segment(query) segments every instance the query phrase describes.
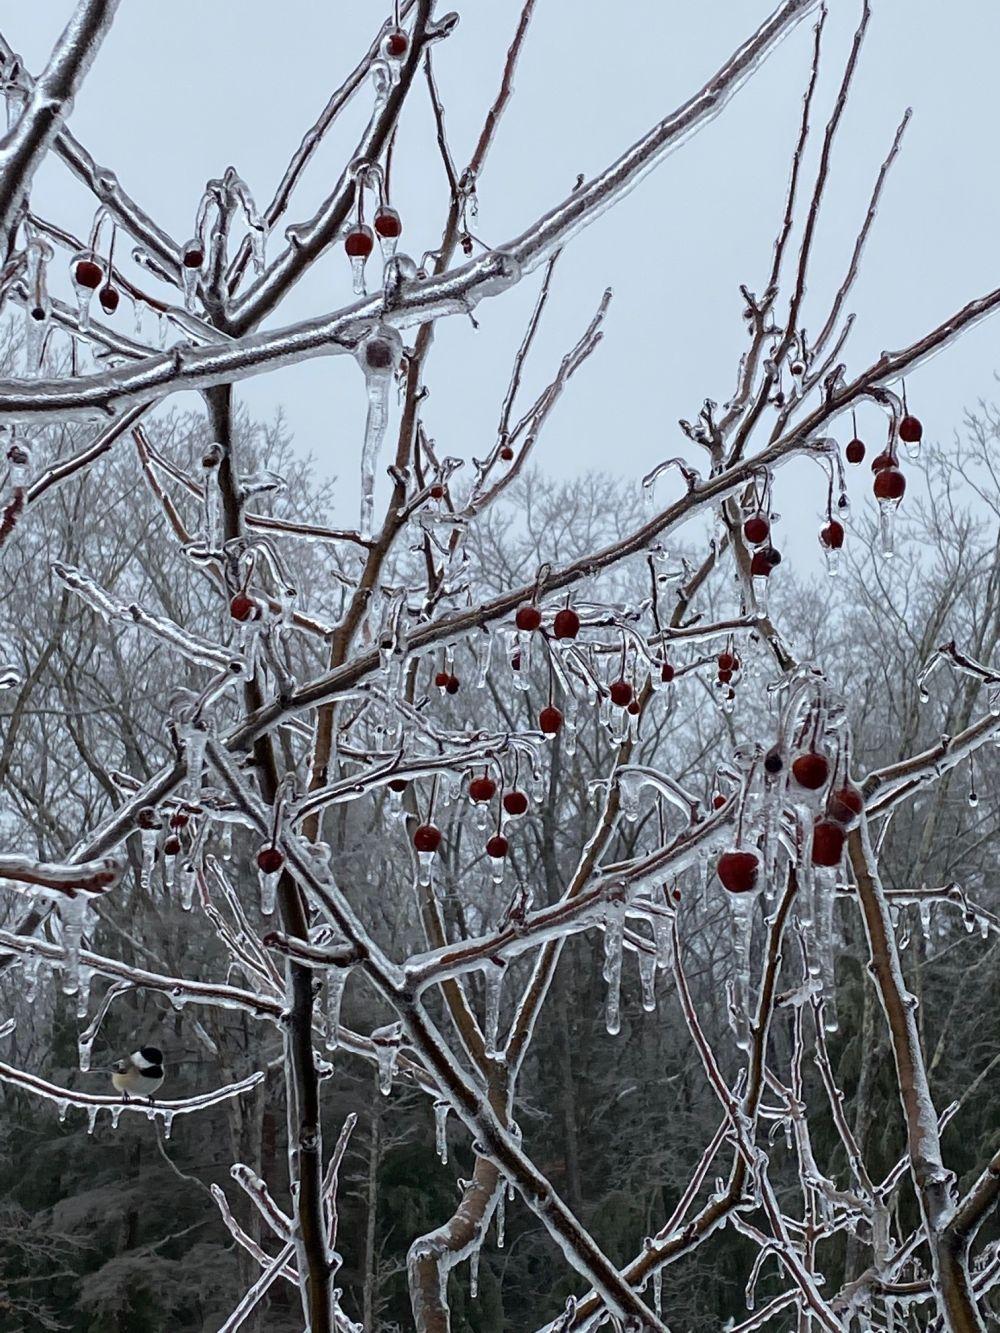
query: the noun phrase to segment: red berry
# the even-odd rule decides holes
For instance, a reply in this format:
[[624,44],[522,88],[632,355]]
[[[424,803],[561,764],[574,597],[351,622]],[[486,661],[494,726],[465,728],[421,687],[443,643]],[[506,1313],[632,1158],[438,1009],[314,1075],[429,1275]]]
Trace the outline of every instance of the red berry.
[[345,251],[350,258],[358,258],[365,259],[371,254],[374,247],[374,239],[372,231],[369,227],[362,225],[354,228],[347,233],[345,239]]
[[492,858],[499,859],[506,857],[509,849],[508,841],[503,835],[497,834],[489,839],[486,845],[487,854]]
[[774,775],[782,771],[784,765],[784,761],[780,751],[776,746],[769,751],[764,760],[764,768],[767,773]]
[[443,498],[445,493],[444,486],[439,483],[435,483],[430,487],[429,492],[431,498],[439,500]]
[[718,672],[718,681],[723,684],[728,684],[732,681],[733,675],[732,670],[724,669],[720,669]]
[[758,551],[754,553],[751,562],[751,575],[755,577],[769,577],[772,569],[772,564],[768,559],[764,551]]
[[397,778],[390,780],[387,784],[390,790],[397,793],[401,793],[406,790],[409,784],[407,780]]
[[446,687],[446,693],[453,695],[458,692],[460,685],[459,679],[456,676],[450,675]]
[[186,812],[180,811],[176,811],[170,816],[169,825],[172,829],[177,829],[185,827],[189,821],[189,816]]
[[743,893],[751,891],[756,885],[759,868],[759,859],[755,853],[746,851],[729,851],[721,855],[716,867],[716,873],[724,888],[733,893]]
[[632,701],[633,690],[631,684],[621,678],[612,683],[609,690],[611,701],[614,705],[624,708]]
[[165,841],[163,845],[163,851],[166,856],[175,856],[180,852],[181,848],[180,839],[176,836],[169,836]]
[[865,456],[866,450],[865,444],[860,439],[856,438],[850,441],[846,447],[845,451],[848,462],[852,464],[860,464],[863,460]]
[[772,546],[767,546],[762,553],[767,563],[773,568],[780,564],[782,559],[781,552]]
[[406,54],[409,44],[406,33],[397,29],[389,34],[385,43],[385,50],[388,55],[399,60]]
[[383,238],[396,238],[401,235],[402,227],[399,215],[394,209],[387,207],[382,207],[376,213],[373,220],[374,231]]
[[194,245],[190,245],[184,250],[182,261],[184,267],[190,269],[200,269],[204,261],[204,251],[200,246]]
[[539,726],[543,733],[554,736],[560,729],[563,721],[563,716],[560,710],[554,706],[550,705],[539,712]]
[[90,259],[77,261],[74,271],[74,277],[77,285],[90,290],[96,290],[100,285],[104,276],[102,266],[95,261]]
[[542,620],[541,612],[534,606],[526,606],[518,609],[515,618],[516,628],[523,631],[534,631],[540,627]]
[[676,673],[675,668],[668,662],[663,662],[661,669],[661,681],[668,683],[674,679]]
[[829,762],[825,756],[815,751],[801,753],[792,763],[792,774],[798,784],[808,790],[817,790],[822,787],[829,777]]
[[439,671],[435,677],[435,685],[440,688],[446,689],[451,678],[450,673],[443,671]]
[[832,520],[820,531],[820,540],[823,546],[831,550],[839,550],[843,546],[845,534],[843,526],[837,520]]
[[718,809],[726,804],[726,797],[720,793],[716,793],[712,799],[712,809]]
[[562,609],[555,615],[553,628],[557,639],[571,639],[576,637],[580,629],[580,620],[578,615],[571,607]]
[[502,460],[508,462],[512,461],[514,457],[514,450],[509,446],[503,446],[500,450],[499,455]]
[[849,783],[830,794],[827,804],[827,814],[829,818],[840,824],[849,827],[856,822],[864,808],[864,799],[860,789]]
[[739,658],[734,654],[727,651],[722,653],[718,657],[718,666],[720,671],[727,671],[732,672],[738,670],[740,666]]
[[234,596],[230,604],[230,612],[233,619],[243,622],[258,618],[260,610],[256,601],[245,594],[241,593]]
[[747,519],[743,527],[744,535],[747,541],[754,545],[759,545],[767,541],[770,533],[770,525],[768,519],[759,514]]
[[882,452],[873,459],[871,466],[871,470],[876,473],[895,466],[895,459],[893,454],[887,450]]
[[284,863],[284,856],[278,848],[272,846],[262,848],[257,855],[257,864],[260,870],[267,876],[278,872]]
[[633,716],[638,716],[641,711],[640,706],[637,700],[633,699],[627,706],[627,712]]
[[899,436],[905,443],[919,443],[922,438],[923,429],[920,420],[911,415],[905,415],[899,423]]
[[509,815],[516,816],[523,815],[528,810],[528,798],[524,792],[516,790],[505,793],[503,800],[503,808]]
[[442,835],[440,830],[432,824],[425,824],[417,827],[413,835],[413,845],[418,852],[431,853],[436,852],[441,843]]
[[845,839],[845,831],[842,825],[831,820],[823,819],[814,824],[812,844],[812,862],[817,865],[831,867],[838,865],[842,857]]
[[99,302],[104,312],[109,315],[113,315],[118,307],[120,298],[117,290],[110,285],[106,285],[99,290]]
[[906,481],[902,472],[895,468],[888,468],[879,472],[874,479],[873,489],[876,498],[880,500],[897,501],[901,499],[905,493]]
[[489,802],[496,793],[496,782],[484,775],[473,779],[469,784],[468,792],[472,801],[479,803]]
[[520,649],[512,654],[510,663],[512,670],[517,671],[521,670],[522,661]]

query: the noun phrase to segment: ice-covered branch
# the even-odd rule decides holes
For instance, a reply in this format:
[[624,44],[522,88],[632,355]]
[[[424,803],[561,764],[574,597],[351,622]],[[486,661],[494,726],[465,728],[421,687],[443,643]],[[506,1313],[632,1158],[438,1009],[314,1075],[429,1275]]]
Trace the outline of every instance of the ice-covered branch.
[[47,890],[72,898],[77,894],[98,895],[109,892],[119,882],[123,869],[122,862],[112,858],[73,863],[51,863],[39,862],[25,856],[0,853],[0,879],[37,889]]

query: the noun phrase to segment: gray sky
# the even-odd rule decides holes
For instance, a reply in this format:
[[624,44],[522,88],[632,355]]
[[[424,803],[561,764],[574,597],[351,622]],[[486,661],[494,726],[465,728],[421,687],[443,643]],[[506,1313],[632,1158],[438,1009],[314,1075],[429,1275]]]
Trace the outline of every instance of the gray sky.
[[[703,398],[729,396],[743,339],[738,283],[762,287],[780,212],[812,42],[807,19],[718,117],[573,243],[563,258],[525,388],[537,388],[586,325],[606,285],[615,290],[603,345],[574,382],[544,434],[536,462],[559,477],[592,467],[638,478],[659,460],[685,449],[676,418],[695,415]],[[877,0],[869,38],[838,146],[804,323],[816,329],[841,276],[876,172],[905,106],[915,113],[884,199],[854,300],[859,325],[847,349],[848,373],[921,334],[964,302],[1000,283],[996,248],[1000,179],[982,149],[996,137],[1000,8],[983,0],[950,0],[946,12],[933,0]],[[204,182],[232,163],[264,205],[299,139],[388,12],[389,5],[249,0],[124,0],[70,122],[84,144],[180,241],[188,237]],[[481,184],[479,232],[500,245],[562,196],[578,173],[594,174],[702,83],[772,7],[766,0],[706,4],[540,0],[509,109]],[[538,274],[512,293],[479,307],[480,332],[456,317],[441,325],[429,370],[428,428],[445,454],[481,454],[491,441],[510,363],[537,291]],[[284,406],[298,446],[342,479],[338,517],[354,519],[365,390],[352,359],[320,359],[242,384],[239,394],[258,413]],[[436,66],[455,158],[465,164],[492,96],[519,11],[517,0],[459,1],[460,28],[437,49]],[[987,321],[910,378],[907,393],[930,438],[948,438],[966,406],[993,396],[997,321]],[[404,119],[395,167],[394,202],[404,218],[404,248],[415,255],[437,243],[447,201],[422,86]],[[72,7],[69,0],[0,0],[1,30],[36,72]],[[367,89],[353,104],[310,168],[286,220],[307,216],[326,194],[371,106]],[[346,260],[337,246],[292,293],[271,325],[335,309],[351,299]],[[824,488],[815,468],[780,482],[777,507],[789,517],[785,551],[812,549]],[[85,232],[93,212],[86,192],[53,160],[39,177],[34,207],[55,220]],[[828,108],[860,5],[833,0],[818,108]],[[868,469],[852,483],[855,508],[871,503]]]

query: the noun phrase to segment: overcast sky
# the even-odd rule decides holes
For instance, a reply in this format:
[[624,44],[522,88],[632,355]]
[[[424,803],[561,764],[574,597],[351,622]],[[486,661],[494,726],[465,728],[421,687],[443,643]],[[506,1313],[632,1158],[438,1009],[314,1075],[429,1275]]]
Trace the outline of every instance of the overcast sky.
[[[526,386],[537,388],[586,325],[606,285],[615,290],[603,345],[576,380],[543,435],[538,464],[559,477],[592,467],[634,478],[684,447],[676,418],[695,415],[704,397],[727,398],[744,338],[738,284],[762,287],[780,212],[810,54],[811,20],[800,25],[719,116],[573,243],[564,256]],[[876,0],[870,35],[837,150],[804,322],[817,328],[841,276],[876,172],[906,105],[915,113],[884,199],[853,302],[859,325],[847,349],[848,373],[920,335],[967,300],[1000,284],[997,248],[1000,178],[985,147],[996,142],[1000,6],[976,1]],[[100,52],[70,120],[77,137],[179,241],[188,237],[204,182],[232,163],[264,205],[298,141],[388,12],[387,3],[321,4],[314,0],[123,0],[111,35]],[[561,197],[579,173],[594,174],[698,87],[774,6],[765,0],[717,0],[710,4],[646,0],[539,0],[515,90],[480,189],[479,234],[499,246]],[[480,332],[458,317],[442,323],[428,371],[426,421],[442,452],[468,456],[489,447],[513,352],[537,292],[538,274],[513,292],[479,307]],[[255,412],[284,407],[298,447],[342,480],[339,518],[354,517],[365,393],[353,359],[330,357],[242,383],[238,392]],[[465,164],[492,96],[519,11],[517,0],[456,0],[462,23],[434,55],[455,158]],[[931,438],[948,438],[968,405],[994,396],[1000,321],[987,321],[910,378],[907,395]],[[437,244],[447,201],[422,86],[404,118],[395,168],[394,201],[404,220],[404,248],[415,255]],[[2,32],[36,72],[71,10],[70,0],[0,0]],[[286,220],[308,216],[333,182],[371,107],[367,88],[349,109],[308,171]],[[297,286],[271,325],[334,310],[351,299],[346,260],[338,246]],[[53,158],[37,181],[35,209],[81,233],[93,214],[89,196]],[[792,517],[786,546],[812,544],[824,492],[816,469],[788,478],[777,506]],[[818,108],[828,108],[860,6],[833,0]],[[871,504],[868,475],[853,482],[855,505]]]

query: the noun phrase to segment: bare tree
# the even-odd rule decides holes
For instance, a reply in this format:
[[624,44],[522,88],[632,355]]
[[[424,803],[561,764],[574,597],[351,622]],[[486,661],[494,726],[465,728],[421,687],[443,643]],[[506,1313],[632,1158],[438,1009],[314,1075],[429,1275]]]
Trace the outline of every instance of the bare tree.
[[[944,733],[920,749],[910,690],[871,706],[895,755],[864,772],[865,728],[818,660],[800,659],[766,595],[780,563],[772,528],[777,468],[801,456],[819,464],[826,517],[819,539],[832,561],[844,546],[846,498],[839,429],[861,402],[876,404],[887,430],[872,482],[884,555],[907,483],[900,446],[917,449],[923,429],[896,388],[902,376],[1000,303],[994,290],[850,377],[841,356],[854,319],[845,309],[907,116],[890,142],[841,284],[805,333],[806,288],[834,147],[870,19],[867,1],[821,134],[815,177],[804,182],[825,17],[820,11],[785,205],[762,290],[741,289],[748,339],[732,396],[680,425],[704,469],[672,457],[643,480],[649,509],[612,532],[592,506],[539,518],[522,502],[523,537],[496,541],[496,523],[561,395],[599,343],[610,292],[533,402],[521,382],[566,246],[727,101],[815,0],[784,0],[696,95],[506,245],[485,247],[474,234],[476,189],[512,90],[534,3],[527,0],[469,164],[455,164],[433,70],[457,19],[424,0],[400,4],[305,138],[264,211],[232,169],[208,184],[188,241],[173,240],[70,133],[66,110],[114,17],[112,0],[83,0],[37,80],[0,45],[11,126],[0,147],[3,297],[24,312],[24,374],[0,379],[0,417],[8,429],[0,540],[8,553],[27,543],[54,617],[2,677],[15,697],[2,761],[24,844],[0,855],[0,877],[31,906],[0,935],[6,965],[44,966],[78,1002],[81,1068],[107,1011],[135,990],[253,1021],[272,1031],[288,1129],[286,1204],[249,1162],[235,1163],[233,1177],[260,1217],[251,1233],[216,1189],[221,1216],[258,1274],[223,1327],[238,1328],[276,1282],[293,1283],[310,1333],[353,1326],[340,1301],[337,1186],[354,1118],[330,1149],[322,1137],[322,1099],[343,1051],[371,1063],[382,1094],[405,1084],[432,1103],[442,1152],[453,1113],[474,1146],[474,1166],[452,1214],[410,1241],[408,1275],[413,1323],[425,1333],[450,1328],[448,1273],[477,1254],[515,1194],[568,1265],[576,1292],[550,1328],[664,1328],[662,1277],[725,1226],[748,1244],[747,1316],[737,1327],[888,1328],[915,1317],[946,1330],[982,1330],[1000,1254],[976,1239],[1000,1192],[1000,1158],[987,1159],[962,1191],[945,1156],[919,1012],[902,964],[892,908],[954,903],[992,931],[997,919],[966,891],[935,883],[943,805],[922,802],[999,732],[995,558],[986,572],[989,612],[951,631],[946,598],[901,620],[926,668],[960,673]],[[518,1109],[526,1063],[545,1002],[565,1006],[566,964],[579,933],[601,936],[607,1032],[620,1031],[623,959],[636,960],[645,1010],[654,1009],[657,973],[667,973],[715,1110],[666,1218],[614,1260],[579,1214],[578,1152],[563,1197],[534,1153]],[[343,354],[357,360],[367,396],[358,528],[341,531],[289,506],[297,497],[266,456],[250,465],[234,415],[233,384],[306,357]],[[543,276],[492,439],[467,460],[439,456],[421,415],[438,322],[505,293],[538,269]],[[884,1176],[875,1175],[829,1056],[842,937],[870,970],[895,1074],[906,1149]],[[101,570],[44,541],[46,508],[61,503],[79,527],[97,520],[79,500],[94,464],[124,450],[172,534],[191,592],[144,563],[142,533],[122,529]],[[398,249],[402,225],[389,193],[395,127],[423,87],[429,93],[448,187],[440,246],[418,263]],[[91,948],[99,914],[122,892],[128,856],[140,890],[194,913],[208,944],[195,976],[115,954]],[[0,1062],[0,1080],[62,1106],[171,1119],[257,1094],[272,1048],[262,1041],[259,1068],[192,1096],[143,1104],[63,1087],[14,1062]],[[287,228],[284,250],[265,252],[309,157],[349,98],[370,99],[372,115],[340,180],[316,214]],[[300,324],[260,330],[320,254],[342,241],[358,299]],[[86,242],[31,209],[30,181],[51,150],[95,193],[99,209]],[[164,441],[149,428],[150,408],[181,388],[204,395],[205,421]],[[88,695],[121,677],[119,767],[88,721]],[[58,653],[69,704],[65,718],[19,724],[44,672]],[[926,835],[898,882],[886,883],[887,838],[916,802]],[[131,642],[128,673],[88,657],[94,617]],[[161,345],[122,334],[111,321],[122,299],[157,316]],[[826,1247],[851,1244],[853,1271],[837,1291],[822,1277]],[[836,1179],[817,1159],[817,1124],[831,1120],[843,1166]],[[414,896],[389,912],[372,891],[404,870]],[[569,807],[558,793],[568,763],[600,805]],[[67,251],[77,309],[47,290]],[[574,1156],[571,1058],[561,1085],[568,1157]],[[368,988],[364,1027],[342,1021],[342,1000]],[[367,1242],[365,1313],[376,1319],[374,1232]],[[254,850],[259,891],[242,857],[225,855],[233,832]],[[34,770],[39,763],[61,766],[59,803]],[[118,230],[137,246],[138,275],[122,269]],[[91,1019],[87,990],[92,976],[111,981]],[[578,832],[575,864],[563,867],[567,818]],[[762,1306],[754,1295],[772,1265],[781,1277]],[[151,714],[167,744],[151,764]],[[670,730],[693,710],[698,718],[674,744]],[[388,474],[389,496],[376,519],[377,481]],[[700,550],[693,519],[716,524]],[[907,1180],[917,1207],[898,1206]]]

